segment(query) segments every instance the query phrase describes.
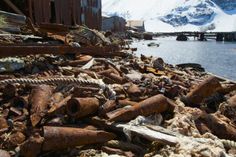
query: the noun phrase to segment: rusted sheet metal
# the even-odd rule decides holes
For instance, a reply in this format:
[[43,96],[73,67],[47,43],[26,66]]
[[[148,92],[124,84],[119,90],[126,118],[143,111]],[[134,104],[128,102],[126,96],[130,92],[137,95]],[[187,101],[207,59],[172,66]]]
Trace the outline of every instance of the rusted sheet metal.
[[187,95],[186,97],[182,98],[182,99],[186,104],[191,105],[198,105],[204,101],[204,99],[205,99],[210,96],[215,94],[218,91],[222,89],[222,87],[219,81],[216,77],[213,76],[208,78],[198,85],[191,91]]
[[99,100],[96,98],[72,98],[67,102],[67,106],[66,107],[68,115],[73,116],[71,117],[79,118],[84,117],[90,114],[94,113],[98,110],[99,106]]
[[51,0],[34,0],[32,1],[34,8],[33,6],[34,10],[31,8],[30,7],[29,5],[29,9],[32,9],[32,10],[29,11],[32,12],[33,12],[34,18],[35,23],[39,24],[42,23],[49,23],[51,18]]
[[30,110],[31,114],[30,118],[31,120],[32,126],[36,126],[40,121],[43,116],[44,114],[45,116],[45,111],[47,108],[49,104],[50,99],[52,95],[52,88],[50,86],[46,85],[40,85],[33,89],[31,94],[29,98],[30,104],[32,105]]
[[[83,25],[83,24],[91,28],[100,30],[101,28],[101,23],[102,19],[101,12],[101,0],[53,0],[55,1],[47,0],[31,0],[33,1],[28,3],[30,16],[33,16],[33,18],[36,24],[47,23],[54,23],[66,25],[68,26]],[[55,12],[55,15],[50,14]]]
[[62,127],[55,127],[45,126],[43,127],[44,133],[44,141],[43,148],[42,146],[43,151],[47,151],[58,150],[72,147],[90,144],[104,143],[111,140],[115,138],[114,134],[102,131],[95,131],[83,129],[76,128]]
[[164,112],[168,110],[173,111],[175,106],[175,104],[170,100],[164,96],[160,94],[155,96],[154,96],[147,99],[139,103],[138,104],[126,109],[122,109],[122,110],[118,112],[113,112],[116,114],[114,114],[109,115],[108,113],[109,119],[111,121],[117,121],[115,122],[124,121],[128,121],[140,115],[147,116],[148,116],[155,113],[160,113]]
[[93,56],[118,56],[125,57],[127,54],[123,52],[119,52],[119,48],[110,46],[104,47],[72,47],[68,45],[0,45],[0,57],[4,57],[21,56],[29,55],[34,54],[74,54],[76,53],[81,54],[85,54]]

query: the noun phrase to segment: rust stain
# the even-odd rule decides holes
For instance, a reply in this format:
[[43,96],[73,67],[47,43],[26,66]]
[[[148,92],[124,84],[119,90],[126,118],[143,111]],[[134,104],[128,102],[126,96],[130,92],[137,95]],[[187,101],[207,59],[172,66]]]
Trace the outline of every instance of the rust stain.
[[90,28],[100,30],[101,28],[102,19],[101,12],[101,0],[54,0],[54,2],[51,2],[51,0],[31,0],[28,7],[29,9],[30,16],[35,23],[37,24],[48,23],[52,23],[61,24],[69,26],[83,25],[84,24]]

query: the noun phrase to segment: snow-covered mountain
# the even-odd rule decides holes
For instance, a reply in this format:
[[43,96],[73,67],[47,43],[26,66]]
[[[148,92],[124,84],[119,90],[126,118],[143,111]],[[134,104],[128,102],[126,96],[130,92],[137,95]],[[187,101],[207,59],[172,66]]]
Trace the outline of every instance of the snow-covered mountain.
[[103,15],[118,15],[123,17],[127,19],[138,20],[145,20],[145,26],[147,31],[157,32],[174,31],[208,31],[206,30],[215,31],[236,31],[236,0],[102,0],[103,6]]

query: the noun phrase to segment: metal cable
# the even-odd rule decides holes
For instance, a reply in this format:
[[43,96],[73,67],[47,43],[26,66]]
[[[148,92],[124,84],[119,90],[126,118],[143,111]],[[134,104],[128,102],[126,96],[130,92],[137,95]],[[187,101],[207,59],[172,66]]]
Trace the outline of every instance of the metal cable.
[[63,77],[59,77],[61,78],[56,78],[38,79],[21,78],[11,79],[1,80],[0,83],[0,85],[4,85],[17,83],[22,84],[29,84],[38,85],[45,84],[52,85],[69,84],[75,84],[92,85],[96,85],[100,87],[103,91],[108,93],[110,99],[115,99],[116,94],[114,90],[109,86],[105,84],[102,80],[90,79],[79,78]]

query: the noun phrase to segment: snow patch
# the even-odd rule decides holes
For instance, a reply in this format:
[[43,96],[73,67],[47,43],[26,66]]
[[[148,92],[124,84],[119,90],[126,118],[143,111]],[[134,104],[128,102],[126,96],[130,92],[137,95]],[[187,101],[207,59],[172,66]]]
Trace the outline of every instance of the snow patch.
[[146,1],[140,0],[103,0],[103,15],[109,15],[107,16],[116,15],[121,16],[127,19],[138,20],[145,20],[145,27],[147,31],[158,32],[188,31],[200,31],[204,30],[217,31],[236,31],[236,4],[235,0],[224,0],[224,2],[221,0],[150,0]]

